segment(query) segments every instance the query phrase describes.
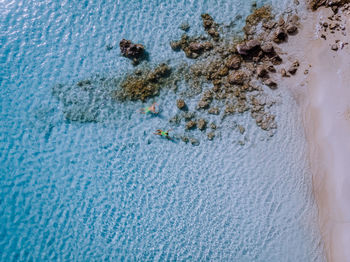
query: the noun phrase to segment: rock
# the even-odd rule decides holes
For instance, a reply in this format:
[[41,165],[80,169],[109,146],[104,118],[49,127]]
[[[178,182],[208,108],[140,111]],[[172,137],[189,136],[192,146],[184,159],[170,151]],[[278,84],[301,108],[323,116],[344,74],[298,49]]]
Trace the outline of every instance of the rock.
[[215,39],[218,39],[219,38],[219,34],[218,31],[217,31],[213,28],[211,28],[207,31],[209,35]]
[[171,48],[175,51],[177,51],[181,50],[181,45],[182,47],[181,41],[174,41],[170,42],[170,44]]
[[269,67],[267,68],[269,72],[275,73],[276,71],[275,67],[273,65],[269,65],[271,66],[267,66]]
[[187,112],[183,114],[183,116],[186,122],[187,121],[188,121],[194,118],[195,117],[195,113],[191,112]]
[[293,66],[298,67],[300,66],[300,64],[298,60],[296,60],[293,62]]
[[210,29],[213,24],[213,21],[209,20],[203,20],[203,25],[205,29]]
[[230,69],[239,69],[241,64],[241,58],[237,55],[233,55],[229,57],[226,61],[225,65]]
[[284,29],[280,27],[274,32],[273,39],[273,41],[276,43],[281,43],[285,41],[286,41],[287,35]]
[[263,27],[266,29],[271,30],[277,26],[277,23],[274,21],[268,21],[263,23]]
[[218,75],[222,77],[227,76],[229,72],[228,68],[224,66],[220,68],[218,72]]
[[135,59],[139,60],[144,55],[145,51],[145,49],[143,45],[141,44],[133,44],[130,40],[122,39],[119,44],[121,52],[122,55],[126,57],[131,59]]
[[318,9],[320,7],[327,4],[328,0],[309,0],[308,3],[312,10],[314,11]]
[[220,91],[220,84],[214,84],[213,89],[212,87],[212,91],[216,93]]
[[237,45],[237,52],[242,55],[247,55],[253,51],[259,48],[260,48],[260,43],[259,41],[254,39],[255,40],[250,40],[248,41]]
[[191,130],[196,128],[196,122],[191,120],[192,121],[187,122],[186,127],[187,130]]
[[184,100],[183,99],[179,99],[176,101],[177,107],[181,110],[183,110],[187,108],[187,107]]
[[205,109],[209,108],[210,102],[212,101],[207,100],[203,100],[201,99],[198,103],[197,108],[200,109]]
[[209,140],[213,140],[215,136],[215,133],[213,132],[209,132],[207,135],[207,136]]
[[203,42],[193,41],[191,42],[186,42],[181,44],[181,47],[185,53],[187,57],[192,58],[194,59],[199,57],[204,51],[208,51],[213,48],[213,44],[209,42]]
[[284,21],[283,17],[279,17],[281,18],[277,21],[279,22],[277,23],[279,27],[283,27],[285,24],[285,19]]
[[212,43],[208,41],[202,43],[204,47],[205,52],[206,51],[210,51],[209,50],[213,49],[213,47],[214,47]]
[[208,29],[212,27],[214,23],[214,20],[213,19],[209,14],[205,13],[201,15],[203,21],[203,25],[205,29]]
[[[265,20],[269,20],[272,18],[271,9],[269,6],[263,6],[259,8],[254,10],[252,14],[249,15],[246,19],[246,26],[252,27],[257,25],[260,21]],[[246,31],[246,29],[243,30]]]
[[335,15],[336,13],[337,15],[338,10],[338,6],[331,6],[331,8]]
[[281,64],[283,60],[282,59],[279,55],[275,54],[277,55],[274,56],[270,59],[273,65],[279,65]]
[[203,51],[204,47],[202,43],[198,42],[191,42],[188,47],[191,52],[199,53]]
[[268,86],[272,89],[277,89],[277,83],[270,79],[266,79],[268,80],[264,81],[264,84]]
[[298,26],[292,25],[288,25],[286,29],[288,34],[292,35],[297,33],[298,28],[296,27]]
[[144,79],[140,77],[128,77],[121,85],[123,92],[121,95],[122,100],[128,99],[133,101],[136,100],[146,101],[149,98],[157,95],[159,91],[159,87],[158,86],[154,84],[150,84],[149,81]]
[[239,132],[242,134],[244,134],[245,130],[245,128],[243,126],[239,125],[238,125]]
[[211,129],[216,130],[217,127],[215,123],[211,123],[210,126]]
[[197,146],[201,143],[198,142],[200,141],[194,138],[191,138],[190,141],[193,146]]
[[185,136],[181,136],[181,140],[186,143],[190,142],[189,141],[189,138]]
[[183,34],[180,41],[174,41],[170,42],[171,47],[174,51],[178,51],[182,49],[187,57],[190,58],[195,59],[199,57],[204,51],[208,51],[212,49],[213,48],[213,44],[211,42],[207,41],[202,42],[198,39],[194,40],[194,39],[191,40],[187,34]]
[[184,31],[186,32],[190,29],[190,25],[186,22],[183,22],[180,26],[179,28]]
[[150,84],[149,82],[142,79],[137,79],[134,81],[126,82],[122,84],[122,88],[123,88],[125,92],[127,97],[131,100],[136,100],[140,99],[141,101],[145,101],[149,98],[158,95],[159,91],[159,87],[153,84]]
[[204,119],[200,119],[197,121],[197,125],[198,129],[203,130],[207,129],[206,128],[207,123]]
[[281,70],[281,76],[284,77],[289,77],[289,74],[288,76],[287,72],[284,68],[282,69]]
[[241,71],[236,71],[238,72],[231,72],[228,77],[228,82],[231,84],[235,84],[242,85],[245,81],[247,77],[245,73]]
[[260,125],[263,120],[263,113],[259,112],[255,117],[255,119],[257,124]]
[[213,98],[213,93],[209,90],[205,92],[204,92],[203,96],[202,96],[200,101],[199,102],[197,106],[198,109],[207,109],[209,106]]
[[[237,104],[236,109],[237,107],[237,112],[240,113],[242,113],[249,109],[247,105],[244,101],[239,101]],[[226,110],[230,109],[228,108],[230,107],[226,107],[225,110]],[[226,115],[228,113],[225,111]],[[231,113],[230,111],[229,113]]]
[[334,12],[333,7],[337,8],[342,6],[350,2],[348,1],[350,0],[311,0],[309,1],[309,5],[314,11],[318,8],[322,6],[331,7]]
[[193,52],[188,48],[190,47],[185,47],[183,50],[186,56],[187,57],[193,59],[194,59],[198,58],[200,55],[200,53]]
[[151,72],[148,75],[147,80],[151,82],[158,82],[159,79],[165,77],[169,76],[171,72],[171,68],[166,64],[163,63],[158,66]]
[[267,76],[268,72],[265,68],[264,66],[260,65],[259,65],[256,70],[257,71],[257,75],[260,77],[264,77]]
[[264,53],[274,53],[274,48],[272,44],[273,43],[268,43],[270,42],[263,44],[261,47],[261,48]]
[[120,90],[113,92],[113,96],[122,100],[131,100],[133,101],[138,100],[145,101],[149,98],[158,95],[159,91],[162,86],[162,84],[166,82],[166,78],[170,76],[171,68],[165,64],[161,64],[152,70],[145,69],[140,71],[141,70],[135,70],[135,72],[129,75],[121,82],[120,86]]
[[293,64],[288,70],[289,73],[293,75],[297,72],[298,67],[294,66]]
[[202,98],[202,100],[212,100],[213,98],[213,93],[209,90],[208,90],[204,92]]
[[223,82],[219,79],[215,79],[214,81],[213,79],[213,85],[216,86],[220,87],[222,83]]
[[224,59],[230,56],[231,54],[236,52],[236,50],[234,46],[228,46],[227,48],[225,47],[220,47],[217,49],[216,49],[217,51],[220,55],[222,59]]
[[215,23],[213,18],[208,14],[203,14],[201,15],[203,22],[203,26],[204,28],[211,37],[216,41],[218,41],[220,37],[220,36],[217,30],[217,24]]
[[333,44],[331,47],[331,50],[336,51],[338,50],[338,45],[337,44]]
[[227,105],[225,108],[225,112],[224,110],[225,115],[235,114],[234,113],[236,112],[236,108],[232,105]]
[[334,23],[332,23],[329,25],[329,29],[334,30],[337,28],[338,24]]
[[209,114],[218,115],[220,114],[220,111],[218,107],[213,107],[209,109],[208,112]]

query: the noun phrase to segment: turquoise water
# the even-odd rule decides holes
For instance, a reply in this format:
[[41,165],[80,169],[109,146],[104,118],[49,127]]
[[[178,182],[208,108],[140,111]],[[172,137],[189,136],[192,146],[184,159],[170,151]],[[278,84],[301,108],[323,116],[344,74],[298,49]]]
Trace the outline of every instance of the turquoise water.
[[[55,1],[6,1],[0,1],[0,113],[0,261],[9,261],[204,261],[323,261],[319,232],[316,225],[316,209],[311,190],[311,175],[307,164],[305,140],[296,103],[283,86],[270,94],[278,103],[271,109],[277,116],[278,130],[273,138],[258,129],[248,115],[234,117],[222,122],[215,141],[207,141],[200,131],[191,132],[202,141],[199,146],[162,140],[152,134],[156,128],[170,128],[167,120],[176,113],[175,100],[177,96],[171,92],[164,92],[157,100],[163,111],[159,117],[143,116],[135,111],[143,106],[141,102],[119,104],[110,100],[103,100],[103,89],[100,99],[84,103],[101,112],[96,123],[69,122],[64,118],[62,105],[52,94],[52,87],[59,83],[66,83],[97,75],[125,74],[133,68],[128,60],[120,56],[118,48],[106,52],[106,44],[117,46],[122,37],[145,44],[150,54],[150,64],[167,60],[172,64],[179,64],[186,60],[183,54],[172,52],[168,41],[178,38],[182,32],[178,27],[185,20],[191,25],[190,34],[202,33],[200,14],[208,11],[218,22],[228,24],[240,14],[243,18],[250,13],[251,2],[222,0],[198,1]],[[276,10],[289,7],[289,1],[272,1]],[[243,136],[234,128],[237,123],[243,125],[247,131]],[[243,20],[235,19],[237,29],[243,25]],[[80,96],[73,90],[69,90],[68,96]],[[219,118],[212,117],[213,122],[221,123]]]

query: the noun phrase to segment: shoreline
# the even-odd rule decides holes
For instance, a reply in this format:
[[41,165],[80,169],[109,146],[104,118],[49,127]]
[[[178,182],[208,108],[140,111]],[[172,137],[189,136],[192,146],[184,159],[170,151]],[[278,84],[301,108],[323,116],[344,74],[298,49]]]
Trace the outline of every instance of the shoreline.
[[[348,203],[350,196],[350,163],[349,159],[350,153],[350,85],[350,76],[346,73],[350,66],[350,50],[349,45],[345,43],[350,33],[349,12],[339,12],[339,20],[333,21],[328,18],[334,14],[330,8],[321,7],[314,12],[307,10],[300,32],[297,37],[286,44],[287,55],[295,55],[300,59],[304,73],[300,72],[296,79],[289,79],[283,80],[294,95],[303,112],[303,123],[308,144],[309,160],[312,173],[313,191],[318,208],[319,218],[319,225],[324,244],[325,254],[328,261],[350,261],[350,250],[347,248],[350,242],[350,207]],[[341,29],[333,32],[323,26],[325,22],[329,24],[338,23]],[[336,45],[338,49],[334,50]]]

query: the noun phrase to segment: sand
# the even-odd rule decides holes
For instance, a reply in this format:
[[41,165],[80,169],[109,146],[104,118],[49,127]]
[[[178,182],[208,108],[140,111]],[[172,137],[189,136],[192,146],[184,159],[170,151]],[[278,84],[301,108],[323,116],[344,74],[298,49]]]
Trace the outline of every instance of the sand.
[[[340,40],[339,45],[349,39],[350,33],[350,16],[343,14],[342,19],[346,29],[338,31],[334,34],[323,32],[319,23],[324,21],[331,22],[326,18],[332,13],[330,9],[322,8],[315,12],[309,11],[302,21],[302,27],[297,37],[293,38],[285,45],[288,55],[301,61],[301,66],[297,74],[297,78],[284,79],[286,85],[293,91],[304,113],[304,126],[309,145],[310,164],[312,168],[314,193],[319,211],[319,221],[326,254],[328,261],[350,261],[350,49],[348,44],[336,51],[331,50],[331,45],[335,43],[336,38]],[[322,33],[326,34],[327,40],[320,38]],[[346,36],[342,35],[342,31],[346,32]],[[304,74],[305,69],[309,72]]]

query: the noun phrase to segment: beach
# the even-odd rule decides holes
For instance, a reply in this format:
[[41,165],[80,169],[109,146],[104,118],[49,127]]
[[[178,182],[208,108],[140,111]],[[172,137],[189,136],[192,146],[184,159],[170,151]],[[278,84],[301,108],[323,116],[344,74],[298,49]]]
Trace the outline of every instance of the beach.
[[350,210],[349,202],[350,196],[350,116],[350,90],[349,83],[350,78],[348,71],[350,64],[349,56],[350,52],[346,39],[349,34],[349,17],[348,10],[339,10],[336,16],[330,8],[321,7],[315,12],[310,11],[305,15],[300,32],[296,38],[291,40],[286,46],[288,54],[294,55],[302,60],[304,74],[300,71],[297,79],[285,79],[303,110],[303,121],[308,142],[309,160],[312,170],[314,195],[318,206],[320,228],[324,242],[326,256],[328,261],[350,261]]
[[[349,66],[349,49],[345,48],[336,52],[330,49],[329,43],[333,40],[330,36],[328,41],[316,40],[310,45],[315,47],[308,54],[309,61],[313,66],[307,83],[308,89],[307,101],[305,105],[305,126],[310,145],[310,158],[313,171],[313,181],[315,197],[318,203],[321,227],[324,237],[327,256],[329,261],[350,261],[350,252],[348,248],[350,239],[350,209],[349,205],[350,193],[350,163],[349,159],[350,153],[350,100],[349,77],[347,70]],[[315,18],[324,17],[321,9]]]

